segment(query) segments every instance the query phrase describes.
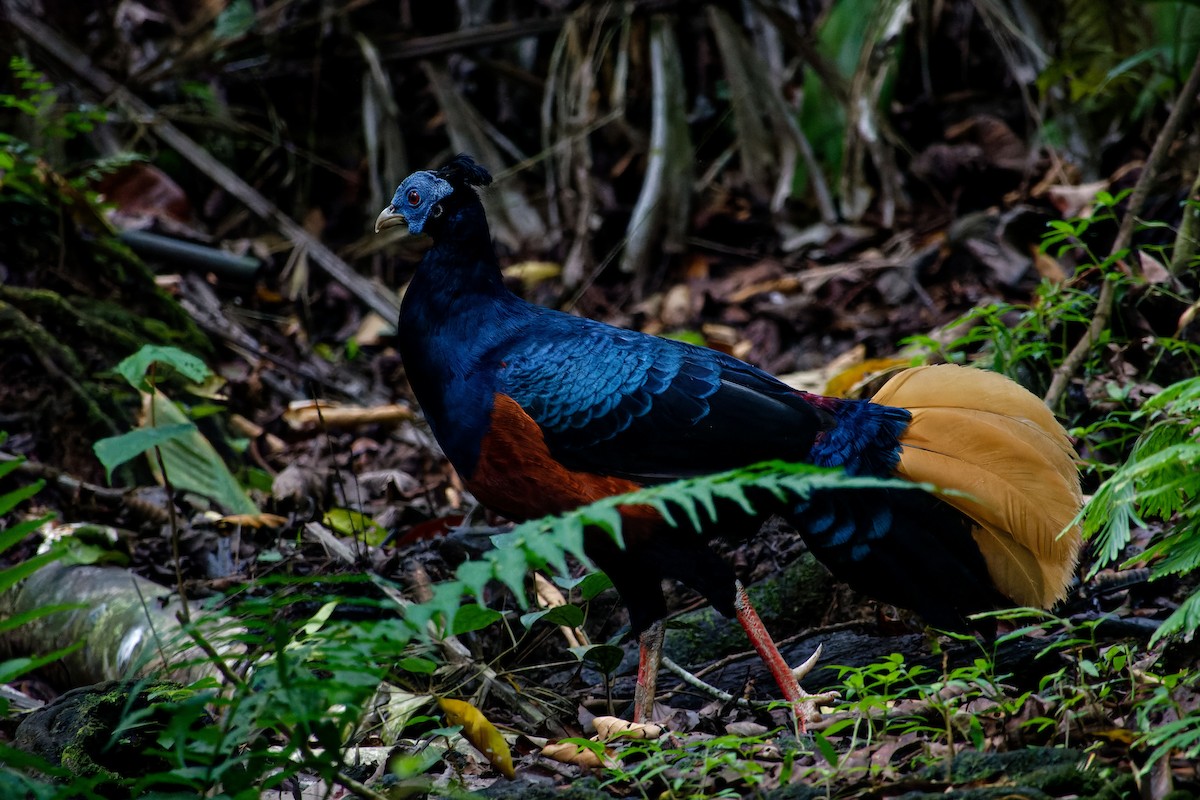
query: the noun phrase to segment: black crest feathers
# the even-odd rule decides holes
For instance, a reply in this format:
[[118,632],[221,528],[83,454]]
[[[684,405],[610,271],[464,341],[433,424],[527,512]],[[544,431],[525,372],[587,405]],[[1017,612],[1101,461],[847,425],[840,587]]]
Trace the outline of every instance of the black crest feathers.
[[469,155],[459,153],[434,173],[437,177],[445,180],[457,188],[465,186],[486,186],[492,183],[492,177],[488,171],[480,165]]

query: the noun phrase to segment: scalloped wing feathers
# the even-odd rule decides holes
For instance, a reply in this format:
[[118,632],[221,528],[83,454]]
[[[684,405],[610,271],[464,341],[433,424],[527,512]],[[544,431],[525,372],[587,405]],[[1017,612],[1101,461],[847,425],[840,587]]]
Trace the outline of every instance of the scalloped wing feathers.
[[1081,540],[1079,526],[1071,524],[1083,503],[1073,451],[1064,429],[1039,399],[1019,385],[999,374],[949,365],[910,369],[895,376],[871,399],[876,403],[907,408],[913,420],[901,439],[902,449],[897,475],[961,493],[943,498],[977,523],[973,533],[997,588],[1020,605],[1047,608],[1063,597],[1075,567]]

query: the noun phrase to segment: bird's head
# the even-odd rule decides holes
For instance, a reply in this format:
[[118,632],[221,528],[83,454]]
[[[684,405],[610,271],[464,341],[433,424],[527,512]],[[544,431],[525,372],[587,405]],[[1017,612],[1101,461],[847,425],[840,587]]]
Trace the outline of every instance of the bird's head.
[[490,185],[492,176],[469,156],[460,153],[437,171],[419,171],[406,178],[397,189],[389,206],[380,213],[375,224],[376,233],[393,226],[406,224],[411,234],[429,233],[434,234],[440,221],[452,216],[452,212],[471,202],[477,202],[477,195],[472,187]]

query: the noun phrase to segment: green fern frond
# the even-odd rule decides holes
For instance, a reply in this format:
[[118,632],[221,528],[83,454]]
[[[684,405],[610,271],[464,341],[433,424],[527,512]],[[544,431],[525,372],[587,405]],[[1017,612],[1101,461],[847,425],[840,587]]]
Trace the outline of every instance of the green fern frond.
[[1181,634],[1190,635],[1200,628],[1200,590],[1189,596],[1159,627],[1151,639],[1150,646],[1154,645],[1164,637],[1175,634]]
[[1173,574],[1186,574],[1200,567],[1200,520],[1192,519],[1187,522],[1179,524],[1167,535],[1159,539],[1135,559],[1139,561],[1145,560],[1153,563],[1152,573],[1154,577]]
[[721,504],[733,504],[744,514],[754,513],[750,493],[765,493],[778,500],[800,501],[823,489],[880,488],[912,489],[920,485],[905,480],[846,476],[842,472],[803,464],[773,461],[735,470],[649,487],[623,495],[609,497],[560,515],[525,522],[510,532],[492,537],[496,548],[478,559],[459,566],[456,583],[463,591],[483,600],[483,589],[490,580],[498,580],[511,589],[524,609],[528,605],[523,582],[528,570],[547,566],[566,576],[568,554],[586,564],[591,564],[583,549],[584,531],[591,526],[602,529],[622,545],[620,508],[648,505],[674,526],[683,518],[694,530],[717,518]]
[[[1142,406],[1131,418],[1149,423],[1135,444],[1128,460],[1103,482],[1084,511],[1083,533],[1092,541],[1096,559],[1095,570],[1119,561],[1134,526],[1147,527],[1143,520],[1156,519],[1166,523],[1164,530],[1154,533],[1148,548],[1123,563],[1149,562],[1152,580],[1168,575],[1187,575],[1200,567],[1200,442],[1196,439],[1200,426],[1200,377],[1172,384]],[[1156,640],[1173,632],[1194,633],[1200,623],[1200,592],[1196,593],[1171,615],[1155,635]]]
[[1158,411],[1169,409],[1172,413],[1186,417],[1195,417],[1200,416],[1200,376],[1178,382],[1167,387],[1157,394],[1146,401],[1139,413]]

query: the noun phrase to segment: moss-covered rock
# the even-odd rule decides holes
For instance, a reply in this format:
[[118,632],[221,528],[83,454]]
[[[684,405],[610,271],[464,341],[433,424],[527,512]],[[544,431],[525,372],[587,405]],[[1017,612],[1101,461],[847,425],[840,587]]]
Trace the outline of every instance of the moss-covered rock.
[[169,728],[198,729],[212,722],[193,706],[181,717],[176,716],[177,702],[192,696],[192,692],[176,683],[164,681],[143,681],[134,683],[108,682],[71,690],[26,717],[17,728],[13,746],[66,771],[72,780],[93,779],[96,792],[106,797],[128,797],[130,785],[139,778],[170,770],[174,765],[158,754],[163,749],[159,739]]

